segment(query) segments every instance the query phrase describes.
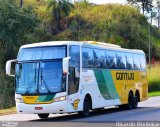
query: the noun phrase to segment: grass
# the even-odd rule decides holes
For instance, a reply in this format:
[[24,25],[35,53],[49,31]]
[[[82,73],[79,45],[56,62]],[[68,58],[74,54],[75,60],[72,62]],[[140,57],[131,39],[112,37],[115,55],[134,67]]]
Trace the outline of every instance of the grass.
[[9,114],[16,113],[16,108],[15,107],[11,107],[13,108],[5,109],[0,110],[0,115],[4,115]]
[[149,87],[148,85],[149,89],[149,94],[148,92],[149,97],[158,96],[160,96],[160,64],[153,64],[155,65],[151,65],[151,66],[148,70],[147,75],[148,73],[148,79]]
[[160,96],[160,91],[152,91],[154,92],[149,92],[148,96],[151,97],[156,96]]
[[149,90],[149,94],[151,92],[160,91],[160,64],[154,64],[156,65],[152,65],[150,68],[149,70],[148,68],[148,74],[147,72],[148,76]]

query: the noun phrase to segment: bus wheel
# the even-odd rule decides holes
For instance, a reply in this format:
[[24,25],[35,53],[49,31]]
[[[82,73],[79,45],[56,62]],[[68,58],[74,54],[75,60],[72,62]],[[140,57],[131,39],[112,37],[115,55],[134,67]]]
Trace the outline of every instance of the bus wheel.
[[134,98],[133,94],[130,93],[128,99],[128,109],[130,110],[134,108]]
[[119,105],[119,109],[121,110],[125,110],[128,109],[128,105],[126,104],[122,104],[124,105]]
[[138,96],[136,94],[134,98],[134,103],[133,107],[134,109],[137,108],[138,104]]
[[105,109],[104,106],[103,108],[98,108],[94,110],[100,111]]
[[83,105],[83,111],[78,112],[79,115],[83,117],[88,117],[90,114],[91,104],[91,100],[87,97],[85,97]]
[[39,118],[46,119],[44,118],[48,118],[49,114],[38,114]]

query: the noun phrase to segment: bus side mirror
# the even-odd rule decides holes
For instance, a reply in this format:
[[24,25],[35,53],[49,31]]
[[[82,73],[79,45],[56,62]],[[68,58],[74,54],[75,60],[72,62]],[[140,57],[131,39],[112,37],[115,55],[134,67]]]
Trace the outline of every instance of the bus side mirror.
[[14,60],[10,60],[6,62],[6,75],[13,77],[15,77],[15,74],[10,74],[12,73],[11,69],[12,70],[13,63],[16,63],[17,61],[15,58]]
[[69,75],[69,59],[72,57],[66,57],[64,58],[63,59],[63,64],[62,62],[63,66],[63,74],[67,75],[68,73]]

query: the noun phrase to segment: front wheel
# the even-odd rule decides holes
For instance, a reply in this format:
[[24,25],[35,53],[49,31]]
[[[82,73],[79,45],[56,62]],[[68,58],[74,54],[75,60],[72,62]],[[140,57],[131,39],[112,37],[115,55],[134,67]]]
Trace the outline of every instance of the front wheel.
[[83,117],[88,117],[90,115],[91,103],[90,104],[91,100],[90,102],[89,98],[85,98],[83,106],[83,111],[78,112],[79,115]]
[[44,118],[48,118],[49,114],[38,114],[39,118],[46,119]]

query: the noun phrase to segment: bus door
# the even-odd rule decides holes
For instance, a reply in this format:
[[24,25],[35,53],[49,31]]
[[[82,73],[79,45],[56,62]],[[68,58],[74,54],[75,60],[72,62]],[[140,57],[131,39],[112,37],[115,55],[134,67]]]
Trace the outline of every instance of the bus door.
[[69,112],[73,112],[78,110],[79,109],[79,105],[80,97],[78,95],[79,86],[80,72],[80,46],[70,46],[69,49],[69,54],[71,58],[69,62],[69,68],[68,83],[68,104]]

